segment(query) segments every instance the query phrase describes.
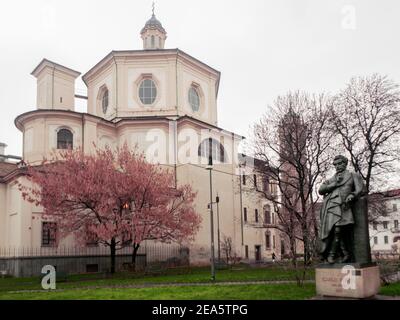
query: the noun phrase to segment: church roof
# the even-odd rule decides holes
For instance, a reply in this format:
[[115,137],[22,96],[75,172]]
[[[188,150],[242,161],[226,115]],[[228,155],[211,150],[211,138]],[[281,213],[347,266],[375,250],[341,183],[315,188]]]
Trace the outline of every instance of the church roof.
[[153,13],[152,17],[147,21],[144,27],[141,31],[141,33],[145,32],[148,29],[157,29],[164,33],[166,33],[166,32],[161,23],[156,17],[154,13]]
[[11,173],[17,169],[18,169],[18,167],[16,163],[2,162],[0,162],[0,180],[1,182],[2,178],[6,176]]

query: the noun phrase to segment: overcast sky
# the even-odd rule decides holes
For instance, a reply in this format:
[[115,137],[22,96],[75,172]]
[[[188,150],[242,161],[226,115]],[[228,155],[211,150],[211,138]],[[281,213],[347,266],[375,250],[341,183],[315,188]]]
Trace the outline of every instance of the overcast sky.
[[[179,48],[222,72],[218,103],[219,127],[247,136],[250,125],[255,122],[278,95],[297,89],[313,92],[334,92],[341,88],[355,75],[366,75],[376,72],[383,74],[400,83],[400,45],[399,41],[400,21],[400,0],[375,0],[344,1],[338,0],[296,0],[288,1],[244,0],[157,0],[156,5],[156,15],[168,32],[166,48]],[[56,0],[17,0],[2,3],[0,14],[0,68],[2,75],[0,79],[0,141],[9,144],[6,153],[18,155],[22,154],[22,136],[13,123],[19,114],[36,109],[36,81],[30,73],[43,57],[84,73],[112,50],[143,49],[139,32],[151,15],[151,0]],[[79,92],[86,88],[80,79],[76,84]],[[81,104],[78,111],[84,110]]]

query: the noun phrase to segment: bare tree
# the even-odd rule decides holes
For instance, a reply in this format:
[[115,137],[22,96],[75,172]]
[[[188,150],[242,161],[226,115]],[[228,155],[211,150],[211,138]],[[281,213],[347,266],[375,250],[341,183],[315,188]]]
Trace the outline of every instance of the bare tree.
[[221,247],[224,257],[225,255],[226,264],[230,266],[239,262],[239,259],[233,248],[233,241],[231,237],[228,237],[224,235],[222,240]]
[[400,133],[400,93],[398,85],[384,76],[375,74],[368,77],[353,77],[347,87],[336,96],[333,103],[330,116],[331,130],[340,137],[341,143],[350,156],[351,162],[354,168],[364,179],[368,192],[372,189],[372,181],[378,182],[380,174],[393,170],[392,166],[399,156],[398,140]]
[[369,223],[374,223],[378,224],[378,218],[382,217],[387,216],[389,212],[388,208],[386,204],[386,200],[385,193],[378,192],[380,193],[374,193],[369,195],[368,198],[368,217]]
[[331,156],[330,143],[332,134],[327,128],[329,114],[326,107],[328,99],[325,95],[313,96],[306,93],[296,92],[278,97],[273,107],[270,107],[260,121],[254,125],[252,147],[255,156],[265,164],[257,166],[257,171],[266,181],[270,180],[275,182],[278,190],[278,197],[267,190],[262,191],[267,199],[273,203],[275,211],[280,221],[278,227],[289,239],[289,247],[293,265],[297,268],[297,251],[296,241],[300,240],[303,244],[304,250],[304,268],[309,264],[316,247],[316,239],[318,234],[317,217],[317,205],[318,197],[315,191],[315,187],[329,167]]

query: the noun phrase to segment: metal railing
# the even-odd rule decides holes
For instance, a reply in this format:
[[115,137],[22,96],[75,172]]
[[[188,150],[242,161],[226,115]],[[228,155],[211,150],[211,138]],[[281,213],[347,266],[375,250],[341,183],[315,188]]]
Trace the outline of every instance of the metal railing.
[[[0,271],[17,276],[30,276],[40,274],[41,268],[45,265],[52,265],[57,266],[57,270],[61,270],[66,273],[107,272],[110,266],[110,248],[105,246],[71,247],[61,246],[59,247],[14,247],[0,248]],[[138,269],[143,270],[157,266],[157,268],[168,268],[182,266],[187,266],[189,263],[189,249],[175,244],[168,244],[148,242],[142,245],[138,250],[135,264]],[[128,270],[132,264],[132,256],[133,248],[128,246],[116,251],[116,267],[117,271]]]

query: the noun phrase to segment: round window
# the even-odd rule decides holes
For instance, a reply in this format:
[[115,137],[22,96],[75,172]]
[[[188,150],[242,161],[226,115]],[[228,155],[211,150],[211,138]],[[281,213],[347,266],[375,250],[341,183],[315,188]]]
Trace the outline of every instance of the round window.
[[196,88],[192,87],[189,90],[189,102],[191,106],[192,110],[196,112],[199,111],[200,104],[200,100],[198,92],[197,92]]
[[146,105],[149,105],[153,104],[156,98],[157,94],[157,89],[153,80],[149,79],[144,79],[141,83],[139,89],[139,97],[142,103]]

